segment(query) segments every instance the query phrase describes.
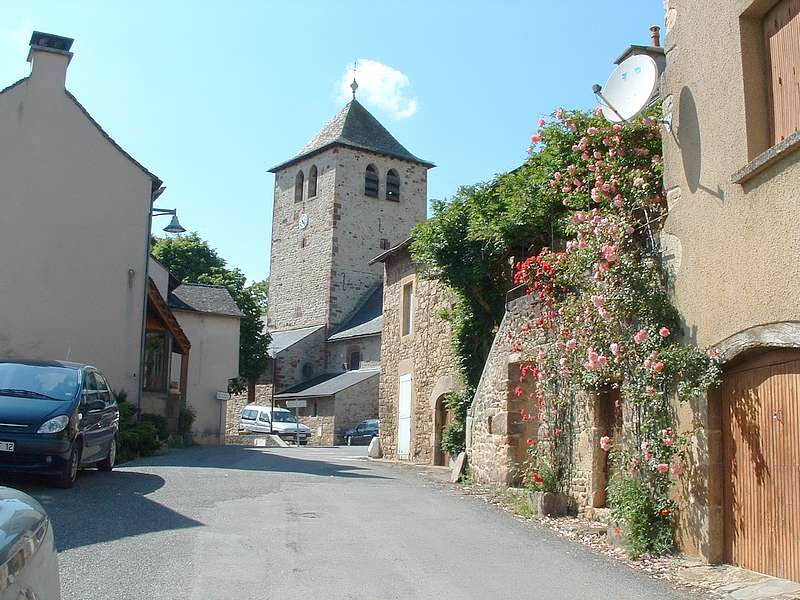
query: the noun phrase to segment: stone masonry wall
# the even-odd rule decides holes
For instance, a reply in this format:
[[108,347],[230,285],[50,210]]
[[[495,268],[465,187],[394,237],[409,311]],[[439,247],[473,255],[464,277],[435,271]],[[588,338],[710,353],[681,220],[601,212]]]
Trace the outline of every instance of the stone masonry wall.
[[378,418],[378,396],[379,374],[377,370],[374,376],[369,378],[338,393],[335,397],[335,443],[341,443],[344,431],[358,425],[362,420]]
[[278,353],[274,360],[276,361],[275,365],[274,384],[278,392],[307,380],[302,374],[303,366],[307,364],[311,365],[312,371],[311,378],[321,375],[329,370],[326,355],[326,329],[323,327],[294,344]]
[[[381,240],[385,238],[390,246],[397,245],[408,237],[413,226],[425,219],[427,208],[427,168],[423,165],[364,151],[347,148],[333,149],[336,154],[336,173],[334,211],[333,254],[333,270],[331,274],[331,288],[330,323],[334,328],[350,315],[366,294],[382,281],[382,268],[381,264],[369,265],[369,261],[382,252]],[[364,180],[366,168],[370,163],[377,168],[379,179],[378,198],[364,195]],[[389,169],[395,169],[400,179],[399,202],[386,199],[386,174]]]
[[[282,330],[327,323],[329,310],[334,222],[334,195],[337,159],[334,149],[308,158],[276,173],[273,212],[268,324],[269,330]],[[312,164],[318,168],[317,195],[308,199],[308,174]],[[295,179],[299,171],[305,175],[303,202],[295,203]],[[302,213],[308,215],[308,226],[301,230],[297,224]]]
[[[381,445],[385,458],[396,459],[396,450],[399,380],[401,374],[412,373],[411,461],[430,465],[434,460],[435,418],[435,401],[445,393],[457,389],[459,379],[451,351],[451,325],[438,316],[442,309],[451,307],[452,299],[447,289],[439,281],[423,279],[417,275],[408,250],[403,250],[385,260],[384,322],[381,340],[381,374],[379,398],[379,411],[381,422]],[[402,300],[402,287],[409,282],[414,284],[414,312],[413,335],[401,336]]]
[[381,345],[380,334],[372,336],[338,341],[328,343],[328,364],[330,369],[344,369],[343,365],[348,364],[350,353],[357,350],[361,352],[361,364],[360,368],[377,368],[380,364],[380,353]]

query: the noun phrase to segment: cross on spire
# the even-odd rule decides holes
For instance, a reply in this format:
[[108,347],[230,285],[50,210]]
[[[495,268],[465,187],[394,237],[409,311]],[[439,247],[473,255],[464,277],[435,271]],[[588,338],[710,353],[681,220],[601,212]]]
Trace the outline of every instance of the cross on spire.
[[357,66],[357,61],[354,61],[353,68],[353,81],[350,86],[352,91],[353,97],[354,101],[355,100],[356,94],[356,90],[359,88],[358,84],[356,80]]

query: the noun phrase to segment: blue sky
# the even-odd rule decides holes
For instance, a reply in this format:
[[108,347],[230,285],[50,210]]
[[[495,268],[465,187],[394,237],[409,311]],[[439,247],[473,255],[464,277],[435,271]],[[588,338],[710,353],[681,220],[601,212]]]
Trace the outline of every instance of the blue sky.
[[[178,209],[182,224],[210,241],[230,264],[240,268],[253,280],[267,276],[274,179],[266,169],[294,155],[345,103],[340,84],[355,59],[362,60],[359,98],[410,152],[439,165],[429,173],[429,198],[449,198],[460,185],[483,181],[522,162],[537,119],[559,107],[594,108],[591,84],[604,82],[616,57],[631,43],[648,44],[650,24],[663,22],[663,0],[564,0],[492,1],[452,0],[208,1],[0,1],[0,89],[29,73],[25,50],[33,29],[76,38],[66,85],[119,144],[164,181],[168,189],[156,206]],[[167,224],[168,217],[160,217],[154,232]]]

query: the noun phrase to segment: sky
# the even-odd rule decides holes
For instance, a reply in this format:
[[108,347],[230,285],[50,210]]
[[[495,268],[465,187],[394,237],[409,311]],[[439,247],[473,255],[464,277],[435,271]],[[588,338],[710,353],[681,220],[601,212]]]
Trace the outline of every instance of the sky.
[[[109,134],[136,159],[164,181],[167,189],[155,206],[176,209],[182,225],[210,242],[231,267],[239,267],[252,282],[268,275],[274,177],[267,169],[295,155],[350,98],[353,63],[357,60],[358,98],[410,152],[437,165],[429,174],[428,200],[451,198],[459,186],[485,181],[522,163],[537,120],[561,107],[593,109],[596,105],[590,86],[604,83],[617,56],[631,43],[649,44],[649,25],[663,25],[663,0],[483,0],[287,0],[279,1],[87,0],[0,0],[0,89],[29,74],[26,49],[33,29],[76,39],[66,85]],[[154,233],[168,224],[169,217],[154,218]]]

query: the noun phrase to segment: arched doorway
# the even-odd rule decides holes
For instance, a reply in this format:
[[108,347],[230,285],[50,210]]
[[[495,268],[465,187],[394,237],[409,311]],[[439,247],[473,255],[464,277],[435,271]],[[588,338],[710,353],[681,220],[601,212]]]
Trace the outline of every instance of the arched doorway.
[[436,399],[434,405],[434,424],[433,447],[433,465],[445,466],[449,464],[450,459],[450,455],[442,449],[441,445],[443,428],[453,421],[452,411],[447,408],[445,394],[441,394]]
[[720,392],[721,399],[724,478],[724,560],[769,575],[800,581],[800,520],[797,508],[797,496],[800,489],[800,357],[800,351],[780,349],[752,352],[740,357],[725,367]]

